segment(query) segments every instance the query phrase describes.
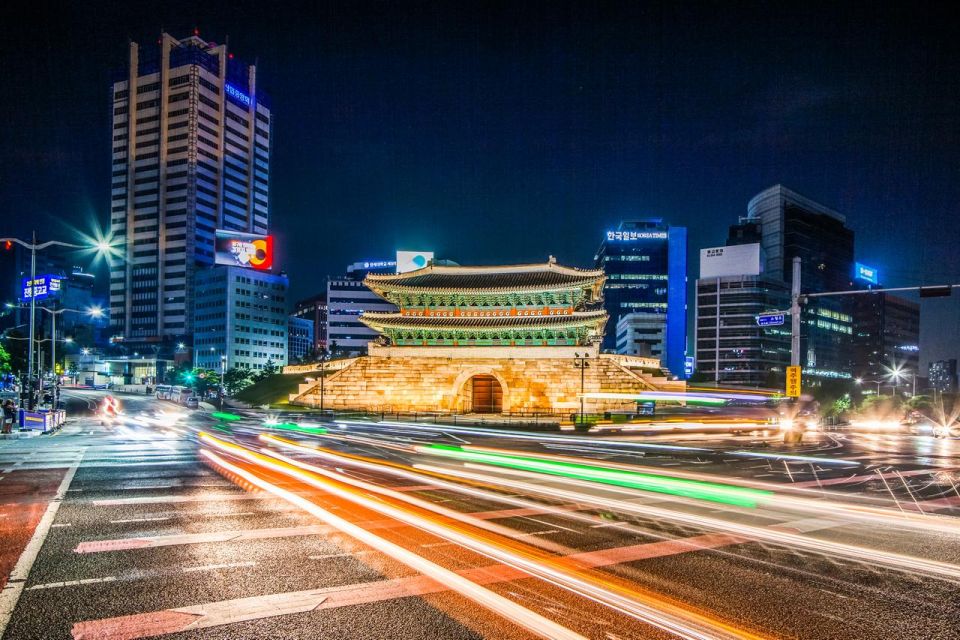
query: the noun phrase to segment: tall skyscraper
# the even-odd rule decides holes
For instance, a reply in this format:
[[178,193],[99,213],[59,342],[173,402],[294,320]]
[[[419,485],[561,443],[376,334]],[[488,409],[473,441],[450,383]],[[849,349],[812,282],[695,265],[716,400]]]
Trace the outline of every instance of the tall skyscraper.
[[[748,203],[748,215],[730,229],[729,245],[755,241],[758,236],[764,261],[763,275],[768,279],[790,283],[793,257],[801,257],[801,291],[805,293],[846,290],[851,288],[854,265],[854,232],[845,226],[845,216],[779,184],[758,193]],[[852,319],[848,300],[833,298],[819,298],[804,306],[802,321],[800,363],[808,376],[827,378],[849,378],[850,347],[852,332]]]
[[673,375],[683,377],[686,345],[686,262],[687,240],[686,228],[670,226],[660,219],[622,221],[617,229],[608,231],[595,257],[597,267],[605,270],[607,278],[604,287],[604,305],[610,315],[602,347],[613,352],[617,346],[617,326],[621,318],[629,314],[659,314],[665,326],[663,333],[663,364]]
[[257,88],[256,67],[235,60],[227,45],[204,41],[196,34],[181,41],[164,32],[156,43],[143,46],[130,42],[128,69],[112,84],[113,124],[111,230],[125,245],[125,257],[111,268],[110,297],[111,330],[114,335],[134,344],[192,340],[194,275],[197,269],[214,264],[214,237],[217,229],[264,234],[268,233],[271,112]]

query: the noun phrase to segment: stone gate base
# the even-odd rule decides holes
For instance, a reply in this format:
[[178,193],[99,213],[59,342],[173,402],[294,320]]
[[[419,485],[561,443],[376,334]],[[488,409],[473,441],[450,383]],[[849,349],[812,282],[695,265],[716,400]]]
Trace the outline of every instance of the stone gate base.
[[[324,408],[387,412],[472,412],[471,381],[475,375],[493,376],[502,389],[502,413],[559,413],[579,411],[582,376],[574,354],[590,356],[584,373],[583,392],[635,394],[651,390],[684,390],[685,384],[680,381],[671,381],[659,373],[659,361],[588,352],[586,348],[546,347],[379,347],[371,344],[371,355],[358,358],[326,378],[323,385]],[[303,384],[290,398],[292,404],[320,406],[320,381]],[[588,400],[585,409],[592,412],[635,409],[635,402],[628,400]]]

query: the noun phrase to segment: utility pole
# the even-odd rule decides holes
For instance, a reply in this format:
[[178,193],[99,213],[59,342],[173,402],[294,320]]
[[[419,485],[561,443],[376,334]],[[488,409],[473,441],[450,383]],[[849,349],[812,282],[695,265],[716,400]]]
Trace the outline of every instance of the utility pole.
[[34,364],[33,360],[34,354],[35,326],[35,313],[36,289],[35,285],[36,271],[36,248],[37,240],[35,231],[33,231],[32,238],[32,242],[30,246],[31,252],[31,270],[29,287],[30,289],[30,326],[29,345],[28,350],[29,354],[28,379],[28,389],[29,395],[28,408],[31,412],[35,407],[35,401],[33,377],[34,377]]
[[574,354],[575,358],[575,362],[574,366],[580,369],[581,374],[580,397],[580,415],[579,422],[581,426],[584,424],[585,406],[585,400],[584,396],[585,386],[585,370],[590,366],[588,361],[589,353],[587,352],[581,356],[578,352]]
[[792,262],[792,272],[791,305],[790,311],[791,319],[791,366],[800,366],[800,348],[801,310],[800,306],[801,276],[801,257],[795,256]]

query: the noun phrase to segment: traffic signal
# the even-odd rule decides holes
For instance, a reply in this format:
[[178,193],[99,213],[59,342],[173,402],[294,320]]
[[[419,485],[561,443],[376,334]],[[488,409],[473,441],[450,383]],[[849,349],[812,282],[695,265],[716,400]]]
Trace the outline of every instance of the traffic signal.
[[4,244],[4,248],[6,251],[10,251],[13,249],[13,245],[12,241],[8,240],[6,240]]

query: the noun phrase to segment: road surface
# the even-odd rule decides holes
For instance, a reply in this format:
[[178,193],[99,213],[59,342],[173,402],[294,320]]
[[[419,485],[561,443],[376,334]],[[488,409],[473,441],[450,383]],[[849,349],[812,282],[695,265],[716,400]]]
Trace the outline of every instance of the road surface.
[[[171,418],[172,404],[125,396],[125,424],[109,426],[81,417],[59,435],[0,443],[4,576],[13,572],[3,592],[5,638],[528,638],[532,637],[645,638],[960,638],[960,506],[957,441],[892,434],[819,434],[800,446],[787,447],[772,438],[715,434],[653,437],[513,433],[463,427],[358,423],[323,424],[255,411],[215,417],[198,410]],[[95,392],[72,392],[75,409],[96,401]]]

